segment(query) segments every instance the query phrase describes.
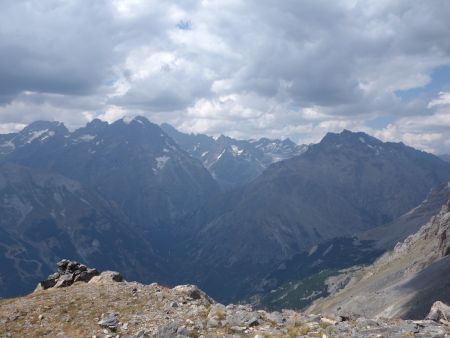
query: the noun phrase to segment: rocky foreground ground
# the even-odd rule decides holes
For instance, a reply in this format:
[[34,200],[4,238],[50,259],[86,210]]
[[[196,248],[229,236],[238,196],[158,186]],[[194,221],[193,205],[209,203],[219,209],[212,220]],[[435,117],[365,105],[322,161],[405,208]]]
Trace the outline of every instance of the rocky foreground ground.
[[[439,308],[432,310],[432,320],[401,320],[371,319],[355,316],[327,316],[306,314],[289,310],[278,312],[255,311],[248,305],[224,305],[217,303],[194,285],[185,285],[169,288],[156,284],[144,285],[139,283],[123,281],[119,273],[111,272],[97,273],[78,263],[63,261],[59,266],[59,271],[40,284],[35,292],[27,296],[13,299],[0,300],[0,337],[181,337],[322,337],[450,337],[450,327],[445,313]],[[90,272],[88,277],[84,271]]]

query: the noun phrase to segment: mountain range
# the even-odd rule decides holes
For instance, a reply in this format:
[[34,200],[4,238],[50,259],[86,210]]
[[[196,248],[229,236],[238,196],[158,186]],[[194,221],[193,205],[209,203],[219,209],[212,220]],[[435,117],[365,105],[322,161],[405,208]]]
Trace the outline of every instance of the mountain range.
[[193,157],[199,159],[224,190],[228,190],[242,186],[259,176],[266,169],[272,164],[304,153],[308,147],[305,145],[297,145],[289,139],[281,140],[271,140],[266,138],[262,138],[258,140],[238,140],[222,135],[216,138],[201,134],[188,134],[180,132],[170,125],[164,122],[161,127],[181,148],[187,152]]
[[[340,237],[351,237],[358,233],[390,222],[420,203],[434,186],[449,180],[449,165],[433,155],[419,151],[399,143],[384,143],[365,134],[345,131],[339,134],[328,133],[321,142],[311,146],[304,154],[272,165],[259,177],[238,191],[225,195],[218,201],[213,201],[206,209],[208,213],[198,221],[198,230],[190,246],[191,250],[196,247],[194,255],[198,264],[208,264],[205,289],[214,295],[224,291],[220,281],[227,277],[228,283],[236,285],[231,290],[254,288],[258,281],[265,279],[263,273],[269,273],[285,261],[294,260],[296,255],[307,252],[317,244]],[[232,299],[243,295],[226,295]],[[210,215],[210,210],[218,210],[217,214]],[[229,206],[224,211],[220,206]]]
[[159,126],[142,117],[120,119],[112,124],[97,120],[71,132],[60,122],[37,121],[17,133],[0,135],[0,198],[2,198],[0,296],[12,296],[29,291],[32,284],[46,274],[55,260],[65,257],[82,261],[107,269],[121,270],[126,277],[143,281],[156,280],[165,284],[196,283],[220,301],[237,300],[266,293],[293,280],[319,274],[323,269],[335,270],[368,263],[420,228],[422,220],[432,214],[431,207],[423,209],[421,219],[413,221],[405,213],[418,206],[432,189],[450,181],[450,164],[431,154],[417,150],[400,143],[383,142],[366,134],[347,131],[327,134],[319,143],[306,146],[297,145],[289,140],[237,140],[224,136],[216,138],[198,134],[183,134],[167,124]]

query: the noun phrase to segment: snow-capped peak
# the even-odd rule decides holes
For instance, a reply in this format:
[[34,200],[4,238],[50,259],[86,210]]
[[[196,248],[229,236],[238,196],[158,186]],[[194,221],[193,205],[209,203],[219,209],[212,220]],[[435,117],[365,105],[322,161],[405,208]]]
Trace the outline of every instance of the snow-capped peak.
[[50,131],[47,129],[43,129],[45,130],[40,130],[32,131],[29,133],[27,138],[26,143],[31,143],[36,140],[38,140],[41,142],[42,142],[51,137],[55,135],[55,133],[54,131]]

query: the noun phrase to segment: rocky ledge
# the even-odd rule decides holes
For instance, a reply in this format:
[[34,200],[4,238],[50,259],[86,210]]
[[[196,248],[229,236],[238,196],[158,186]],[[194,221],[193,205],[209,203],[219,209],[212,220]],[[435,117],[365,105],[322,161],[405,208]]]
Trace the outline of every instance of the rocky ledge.
[[62,261],[58,265],[58,272],[39,284],[38,290],[31,294],[20,298],[0,300],[0,337],[133,337],[137,338],[152,337],[251,337],[255,338],[272,337],[450,337],[449,314],[448,306],[439,302],[434,305],[427,319],[414,321],[408,320],[369,319],[363,317],[329,316],[314,315],[288,310],[277,312],[255,311],[248,305],[223,305],[216,302],[194,285],[183,285],[170,288],[155,284],[145,285],[134,282],[126,282],[118,273],[109,271],[95,274],[89,278],[79,277],[83,272],[93,271],[76,262]]

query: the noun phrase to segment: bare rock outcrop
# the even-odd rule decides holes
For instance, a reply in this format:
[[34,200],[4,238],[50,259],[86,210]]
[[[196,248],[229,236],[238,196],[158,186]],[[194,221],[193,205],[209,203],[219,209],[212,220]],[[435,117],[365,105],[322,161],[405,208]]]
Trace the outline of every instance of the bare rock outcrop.
[[450,306],[447,305],[440,301],[436,301],[431,308],[431,309],[428,315],[427,314],[427,319],[429,319],[438,322],[442,322],[450,324]]

